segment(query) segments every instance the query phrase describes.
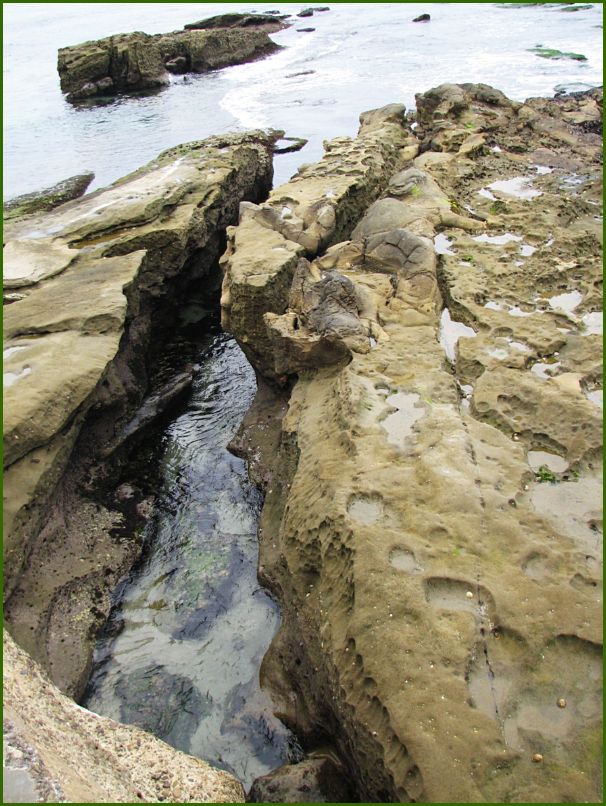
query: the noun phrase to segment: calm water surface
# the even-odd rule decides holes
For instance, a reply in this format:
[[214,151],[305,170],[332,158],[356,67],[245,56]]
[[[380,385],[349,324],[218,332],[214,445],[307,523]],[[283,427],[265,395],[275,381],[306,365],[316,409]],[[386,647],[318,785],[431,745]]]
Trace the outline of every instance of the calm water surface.
[[258,546],[256,533],[261,497],[248,479],[244,461],[232,455],[226,448],[251,402],[256,388],[254,372],[232,337],[220,334],[210,337],[197,356],[200,363],[189,400],[183,412],[168,426],[161,438],[160,469],[161,485],[146,535],[149,549],[144,562],[132,575],[111,621],[123,625],[117,638],[107,636],[97,647],[94,672],[84,705],[96,712],[147,729],[176,747],[233,772],[245,784],[288,761],[294,747],[291,735],[273,715],[270,701],[259,685],[259,667],[279,624],[279,608],[259,586],[256,577]]

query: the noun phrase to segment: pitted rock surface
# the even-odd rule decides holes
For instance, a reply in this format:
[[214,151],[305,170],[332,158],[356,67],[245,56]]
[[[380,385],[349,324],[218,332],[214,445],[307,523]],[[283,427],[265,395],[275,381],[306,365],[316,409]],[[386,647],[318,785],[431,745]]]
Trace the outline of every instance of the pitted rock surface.
[[[486,85],[444,85],[417,97],[418,129],[400,144],[400,160],[347,230],[305,244],[267,219],[253,228],[247,218],[230,235],[232,244],[224,259],[227,302],[254,294],[254,308],[225,309],[226,320],[262,376],[275,382],[275,328],[291,346],[313,334],[302,315],[307,287],[316,290],[331,271],[351,281],[361,320],[374,328],[367,350],[350,350],[349,360],[279,367],[289,377],[283,393],[263,385],[237,439],[267,491],[261,524],[261,578],[281,600],[284,621],[264,664],[264,674],[286,718],[311,747],[323,730],[336,736],[337,752],[356,780],[361,800],[388,802],[593,802],[600,799],[601,649],[601,436],[599,426],[601,294],[601,140],[590,124],[601,116],[601,91],[566,101],[535,99],[519,105]],[[331,143],[324,161],[305,169],[298,180],[309,192],[306,209],[314,209],[326,192],[315,179],[329,174]],[[286,247],[279,309],[269,281],[258,282],[265,254],[269,267],[279,243]],[[292,183],[271,192],[274,223],[283,204],[296,214]],[[257,269],[247,278],[240,259],[254,243]],[[304,276],[295,271],[302,246],[310,263]],[[439,234],[449,245],[437,255],[432,241]],[[277,412],[273,429],[268,430],[268,411]]]

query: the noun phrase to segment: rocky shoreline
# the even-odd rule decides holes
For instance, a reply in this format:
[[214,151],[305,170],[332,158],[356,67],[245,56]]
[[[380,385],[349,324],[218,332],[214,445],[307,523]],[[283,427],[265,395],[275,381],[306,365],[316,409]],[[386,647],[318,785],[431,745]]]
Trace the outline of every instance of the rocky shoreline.
[[[77,699],[86,681],[94,639],[108,616],[112,589],[141,552],[135,531],[145,516],[145,499],[117,500],[116,472],[137,437],[173,394],[148,388],[146,359],[156,331],[223,251],[223,327],[234,334],[258,375],[259,392],[231,448],[248,459],[251,476],[264,489],[259,580],[281,601],[283,625],[263,663],[262,678],[284,720],[310,755],[333,757],[362,800],[381,802],[599,801],[601,619],[600,593],[601,387],[601,90],[518,104],[485,85],[444,85],[417,97],[416,115],[397,104],[362,114],[359,136],[328,141],[324,158],[269,193],[275,132],[232,135],[178,147],[113,186],[47,212],[13,219],[5,230],[5,287],[16,301],[5,308],[5,612],[10,633],[51,678],[8,641],[6,691],[14,747],[33,747],[65,801],[75,790],[62,780],[60,745],[81,740],[99,719],[70,704],[53,686]],[[297,765],[279,769],[254,797],[278,803],[304,797],[307,771]],[[236,782],[202,794],[185,772],[175,777],[171,800],[240,802]],[[147,783],[125,794],[116,776],[95,799],[163,800],[166,795]],[[51,749],[35,725],[37,717],[59,738]],[[144,758],[128,757],[128,774],[143,775]],[[149,738],[150,751],[184,756]],[[37,704],[19,722],[29,692]],[[63,722],[55,703],[79,716]],[[93,762],[108,749],[88,746]]]
[[59,49],[57,66],[62,90],[71,103],[91,98],[125,92],[154,90],[169,85],[169,74],[203,73],[262,58],[281,49],[267,34],[287,27],[285,15],[245,14],[233,13],[210,18],[185,25],[184,30],[166,34],[150,35],[140,32],[122,34]]

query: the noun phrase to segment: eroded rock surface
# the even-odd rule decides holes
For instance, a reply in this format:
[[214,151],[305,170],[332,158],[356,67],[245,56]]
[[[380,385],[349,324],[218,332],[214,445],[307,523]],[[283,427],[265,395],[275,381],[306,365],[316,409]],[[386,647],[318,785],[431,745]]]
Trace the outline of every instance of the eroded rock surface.
[[39,667],[5,632],[3,651],[5,764],[4,769],[4,802],[134,803],[139,802],[214,802],[241,803],[245,801],[244,791],[240,783],[227,772],[214,769],[201,760],[177,751],[145,731],[98,716],[78,706],[53,685]]
[[[324,161],[306,168],[259,207],[244,206],[225,255],[223,318],[261,375],[258,396],[235,443],[251,457],[251,471],[267,490],[261,525],[260,579],[276,593],[283,607],[283,625],[264,662],[263,677],[280,703],[281,718],[296,730],[306,750],[332,737],[364,800],[387,802],[595,802],[600,800],[601,644],[601,353],[601,138],[594,132],[601,115],[601,93],[518,104],[486,85],[443,85],[418,97],[415,135],[385,110],[365,115],[358,140],[330,144]],[[383,145],[365,153],[370,119]],[[363,157],[354,188],[352,157]]]
[[187,144],[167,151],[144,168],[109,187],[47,213],[13,220],[5,225],[5,283],[18,286],[23,298],[4,308],[4,557],[6,616],[12,635],[48,672],[58,688],[78,698],[86,681],[95,634],[108,616],[112,589],[142,550],[136,534],[137,500],[121,508],[113,497],[112,473],[137,435],[191,380],[187,374],[169,388],[148,389],[147,353],[153,336],[169,318],[180,289],[193,282],[202,287],[223,246],[222,231],[235,220],[240,200],[259,201],[272,183],[271,151],[274,137],[258,131]]
[[158,88],[169,84],[169,73],[201,73],[257,59],[281,48],[268,37],[267,31],[253,26],[234,26],[201,30],[193,25],[191,30],[178,31],[170,34],[149,35],[142,32],[121,34],[60,49],[58,55],[58,69],[62,91],[67,94],[67,101],[76,101],[102,95],[113,95],[120,92]]

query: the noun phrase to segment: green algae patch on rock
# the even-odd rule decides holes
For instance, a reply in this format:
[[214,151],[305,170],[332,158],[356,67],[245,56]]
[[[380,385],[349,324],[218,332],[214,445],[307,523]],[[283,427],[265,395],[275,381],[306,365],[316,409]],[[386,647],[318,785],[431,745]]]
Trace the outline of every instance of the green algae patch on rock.
[[543,58],[554,60],[567,59],[578,61],[587,61],[587,57],[581,54],[570,52],[565,52],[555,49],[539,46],[529,49],[529,51]]
[[3,216],[4,220],[21,217],[41,211],[50,210],[60,205],[83,195],[94,178],[94,173],[90,172],[68,178],[47,189],[23,195],[10,200],[3,205]]

